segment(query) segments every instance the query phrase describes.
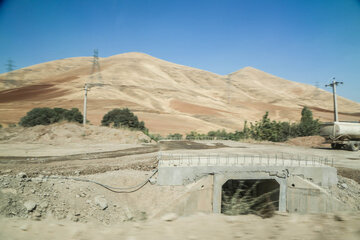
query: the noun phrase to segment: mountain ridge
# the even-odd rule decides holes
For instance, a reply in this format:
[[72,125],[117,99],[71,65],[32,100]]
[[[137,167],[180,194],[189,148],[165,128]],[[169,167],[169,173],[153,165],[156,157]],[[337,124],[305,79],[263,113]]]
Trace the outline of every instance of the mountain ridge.
[[[88,118],[92,124],[99,124],[103,115],[108,111],[117,107],[128,107],[135,112],[151,131],[163,134],[178,132],[182,133],[193,131],[206,132],[210,130],[223,129],[231,131],[241,128],[244,121],[255,121],[260,119],[265,112],[269,111],[271,119],[287,121],[299,121],[301,108],[307,106],[313,109],[314,116],[324,121],[332,121],[332,95],[328,92],[306,84],[295,82],[281,78],[252,67],[248,66],[226,75],[221,75],[207,71],[162,60],[144,53],[130,52],[99,59],[102,85],[93,87],[88,94]],[[62,107],[67,108],[76,107],[82,110],[83,102],[83,88],[85,83],[97,83],[97,73],[91,75],[92,63],[92,57],[77,57],[57,60],[39,64],[20,69],[8,74],[0,74],[0,122],[5,124],[16,122],[30,110],[35,107]],[[360,104],[339,96],[339,103],[340,119],[347,120],[360,120]]]

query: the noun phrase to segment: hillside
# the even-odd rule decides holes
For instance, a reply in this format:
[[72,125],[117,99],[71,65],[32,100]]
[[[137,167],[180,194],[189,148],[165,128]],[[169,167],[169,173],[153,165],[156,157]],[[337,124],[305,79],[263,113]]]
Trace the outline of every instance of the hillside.
[[[133,110],[152,132],[163,134],[178,132],[185,133],[194,130],[202,132],[223,128],[233,130],[241,128],[244,120],[253,121],[260,119],[265,112],[269,110],[271,119],[291,121],[299,121],[301,108],[306,105],[313,110],[314,116],[324,121],[331,121],[333,116],[332,111],[332,97],[330,93],[309,85],[294,82],[283,79],[250,67],[243,68],[236,72],[224,76],[198,69],[167,62],[142,53],[127,53],[99,59],[101,70],[101,86],[93,86],[88,94],[88,118],[92,124],[99,124],[103,115],[111,109],[119,107],[128,107]],[[98,77],[90,75],[92,67],[92,57],[78,57],[58,60],[40,64],[17,70],[7,74],[0,74],[0,123],[5,124],[16,122],[30,110],[35,107],[61,107],[65,108],[78,107],[82,112],[83,104],[83,89],[85,82],[96,83]],[[360,120],[360,104],[343,98],[339,97],[340,120]]]

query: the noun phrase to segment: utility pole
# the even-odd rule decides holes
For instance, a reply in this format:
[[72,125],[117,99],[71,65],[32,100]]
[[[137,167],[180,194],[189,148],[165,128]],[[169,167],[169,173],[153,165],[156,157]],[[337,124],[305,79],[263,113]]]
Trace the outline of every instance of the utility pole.
[[343,82],[337,82],[335,79],[335,77],[333,77],[332,82],[329,84],[324,86],[326,87],[330,87],[328,86],[332,87],[333,91],[333,95],[334,111],[334,122],[338,122],[338,118],[337,103],[336,90],[336,86],[339,84],[343,84]]
[[85,127],[87,119],[87,93],[89,89],[88,90],[88,85],[86,82],[84,89],[85,90],[84,97],[84,107],[83,122],[83,126]]

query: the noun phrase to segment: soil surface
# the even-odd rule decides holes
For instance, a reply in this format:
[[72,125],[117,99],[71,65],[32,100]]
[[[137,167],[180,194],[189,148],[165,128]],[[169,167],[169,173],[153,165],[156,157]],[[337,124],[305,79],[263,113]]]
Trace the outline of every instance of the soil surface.
[[[360,164],[359,153],[342,150],[332,150],[328,145],[320,146],[312,142],[316,146],[294,146],[294,142],[281,144],[222,141],[163,141],[159,143],[146,143],[147,138],[136,132],[92,126],[86,128],[89,134],[85,136],[81,135],[82,126],[62,123],[57,125],[24,129],[18,128],[4,129],[0,131],[0,204],[0,239],[147,239],[319,239],[360,239],[360,191],[359,178]],[[256,155],[277,154],[292,154],[293,158],[318,156],[331,158],[340,175],[338,184],[326,190],[330,194],[348,206],[352,213],[344,213],[300,216],[276,213],[274,217],[266,219],[251,215],[241,216],[233,216],[196,214],[185,217],[180,217],[173,214],[163,215],[162,210],[171,205],[187,193],[189,186],[160,186],[149,183],[137,191],[130,193],[117,193],[103,187],[99,183],[123,189],[144,183],[154,172],[157,167],[157,157],[160,152],[194,154],[252,154]],[[103,141],[109,137],[109,143]],[[62,133],[61,128],[68,129]],[[152,179],[156,181],[156,174]]]
[[87,239],[91,240],[100,239],[106,239],[110,240],[121,239],[131,240],[138,239],[150,239],[148,240],[169,239],[179,240],[188,239],[240,239],[251,240],[256,239],[260,240],[264,239],[284,240],[282,239],[297,240],[356,240],[360,238],[360,214],[289,215],[285,214],[277,215],[270,219],[262,219],[259,217],[251,215],[241,216],[232,216],[196,214],[192,216],[184,217],[168,216],[170,217],[162,219],[156,219],[134,222],[114,223],[116,224],[106,225],[91,223],[74,223],[70,221],[61,221],[50,219],[46,221],[32,221],[21,219],[0,219],[0,224],[3,230],[0,231],[0,238],[12,240],[15,239],[34,239],[38,240],[45,239]]

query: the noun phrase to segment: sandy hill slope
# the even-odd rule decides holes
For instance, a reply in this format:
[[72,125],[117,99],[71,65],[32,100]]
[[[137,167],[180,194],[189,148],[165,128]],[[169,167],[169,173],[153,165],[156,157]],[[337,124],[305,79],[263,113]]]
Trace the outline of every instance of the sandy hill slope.
[[[91,75],[92,65],[92,57],[81,57],[57,60],[28,67],[9,73],[0,75],[0,123],[4,124],[16,122],[30,110],[35,107],[62,107],[67,108],[76,107],[82,110],[83,106],[84,83],[95,84],[101,82],[102,86],[94,85],[88,94],[88,118],[92,124],[99,124],[104,114],[114,108],[128,107],[133,110],[152,132],[163,134],[178,132],[185,133],[194,130],[202,132],[218,129],[232,130],[241,128],[244,120],[254,121],[259,119],[268,110],[272,119],[280,120],[295,121],[299,120],[301,108],[306,105],[313,109],[314,116],[327,121],[332,120],[332,97],[330,93],[309,85],[288,81],[253,68],[247,67],[233,73],[224,76],[198,69],[172,63],[141,53],[127,53],[99,59],[102,74],[100,80],[97,73]],[[340,97],[339,102],[340,120],[360,120],[360,104]]]

